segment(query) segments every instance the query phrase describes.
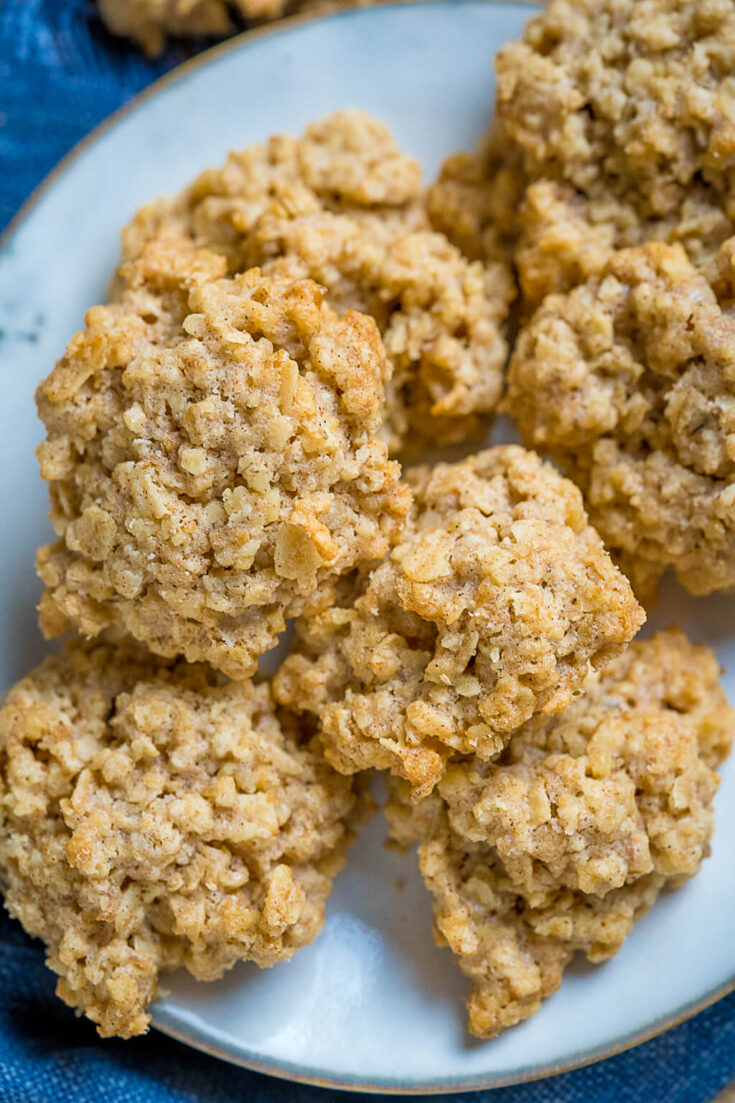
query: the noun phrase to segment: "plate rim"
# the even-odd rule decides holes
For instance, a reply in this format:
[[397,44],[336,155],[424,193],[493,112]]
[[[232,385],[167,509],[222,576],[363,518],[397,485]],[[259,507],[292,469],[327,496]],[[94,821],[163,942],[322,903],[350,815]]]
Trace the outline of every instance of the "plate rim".
[[643,1031],[626,1035],[609,1045],[571,1055],[568,1060],[531,1067],[522,1072],[486,1077],[473,1077],[465,1080],[437,1078],[412,1085],[406,1081],[385,1078],[366,1081],[356,1078],[331,1076],[325,1070],[307,1071],[302,1067],[282,1060],[275,1065],[262,1060],[243,1047],[241,1052],[227,1049],[200,1035],[195,1027],[190,1026],[188,1032],[168,1022],[168,1016],[152,1007],[152,1025],[160,1033],[199,1052],[240,1068],[284,1081],[308,1086],[334,1089],[346,1092],[415,1097],[486,1091],[531,1083],[582,1069],[629,1051],[679,1026],[735,992],[735,976],[712,989],[702,997],[657,1020]]
[[[170,86],[186,78],[189,73],[241,48],[249,46],[255,41],[280,34],[314,22],[325,22],[385,8],[399,8],[423,5],[444,5],[450,0],[334,0],[343,6],[330,10],[310,9],[241,31],[209,47],[175,65],[131,97],[98,123],[69,149],[33,189],[0,233],[0,259],[6,251],[11,240],[47,193],[66,172],[94,145],[125,118],[133,114],[149,100]],[[531,8],[542,6],[545,0],[458,0],[470,4],[516,3]]]
[[[159,1033],[210,1057],[224,1061],[231,1065],[287,1082],[356,1093],[365,1092],[380,1095],[427,1096],[481,1091],[530,1083],[580,1069],[616,1056],[647,1042],[680,1025],[735,992],[734,974],[700,997],[660,1017],[644,1029],[619,1037],[609,1044],[572,1054],[565,1060],[530,1067],[516,1073],[464,1079],[435,1079],[413,1083],[389,1078],[368,1080],[330,1075],[326,1070],[310,1070],[283,1060],[265,1061],[244,1046],[234,1051],[214,1043],[191,1024],[185,1029],[173,1024],[167,1012],[151,1006],[151,1024]],[[207,48],[161,75],[107,116],[71,147],[35,187],[0,233],[0,262],[12,253],[13,239],[46,196],[71,168],[121,122],[138,111],[167,88],[187,79],[192,72],[217,61],[226,55],[247,48],[263,39],[286,34],[306,24],[352,18],[361,13],[369,18],[379,10],[425,6],[449,6],[458,0],[380,0],[368,7],[363,0],[342,0],[344,7],[331,10],[306,10],[271,23],[247,29]],[[469,6],[512,2],[534,8],[540,0],[459,0]]]

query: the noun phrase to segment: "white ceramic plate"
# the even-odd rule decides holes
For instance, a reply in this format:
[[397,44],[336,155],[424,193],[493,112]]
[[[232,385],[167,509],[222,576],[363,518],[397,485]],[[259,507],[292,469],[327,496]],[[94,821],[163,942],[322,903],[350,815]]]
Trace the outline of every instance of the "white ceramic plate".
[[[442,0],[344,13],[234,40],[179,70],[105,126],[64,164],[6,235],[0,255],[0,471],[0,561],[3,583],[0,589],[0,685],[5,686],[32,666],[45,651],[33,618],[39,589],[33,571],[34,548],[47,540],[46,497],[32,452],[41,435],[32,400],[35,383],[48,372],[89,305],[100,300],[117,259],[119,228],[140,204],[165,190],[178,189],[205,166],[218,164],[231,147],[248,145],[278,131],[298,132],[308,121],[343,106],[360,106],[389,122],[400,142],[432,175],[445,153],[470,146],[486,127],[492,98],[491,57],[504,41],[518,34],[529,9],[521,4],[470,0]],[[613,961],[600,968],[577,966],[536,1017],[492,1041],[481,1043],[465,1034],[464,983],[448,952],[432,945],[429,901],[412,859],[387,852],[379,816],[350,854],[348,868],[338,881],[322,936],[291,963],[266,972],[242,965],[217,984],[203,985],[177,974],[154,1009],[158,1028],[229,1060],[290,1079],[350,1088],[423,1093],[494,1086],[561,1071],[618,1051],[672,1025],[735,986],[735,886],[731,855],[735,842],[735,770],[728,768],[720,795],[713,855],[693,883],[659,901]],[[693,601],[672,585],[663,594],[653,627],[674,621],[717,648],[723,665],[735,672],[735,598]],[[731,697],[735,700],[735,678],[728,676]]]

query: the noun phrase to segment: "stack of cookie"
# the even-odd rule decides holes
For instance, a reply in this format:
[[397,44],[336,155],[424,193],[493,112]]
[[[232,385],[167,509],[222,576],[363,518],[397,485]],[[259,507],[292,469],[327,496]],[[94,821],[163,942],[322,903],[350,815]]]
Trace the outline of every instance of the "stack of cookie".
[[[721,449],[709,482],[727,481],[727,442],[720,381],[725,380],[727,251],[707,282],[680,253],[611,252],[582,288],[544,297],[536,315],[522,263],[538,239],[524,227],[533,188],[568,185],[542,177],[505,114],[532,94],[501,87],[501,118],[479,154],[453,157],[427,197],[417,167],[376,121],[350,111],[236,154],[180,194],[141,210],[123,234],[123,258],[108,305],[94,308],[37,395],[47,435],[38,453],[58,540],[38,553],[45,635],[82,634],[10,691],[0,713],[0,874],[9,910],[46,943],[61,997],[95,1021],[103,1035],[144,1031],[159,972],[183,965],[201,979],[214,978],[240,959],[267,966],[290,956],[317,935],[334,875],[365,804],[361,776],[376,769],[390,776],[389,821],[398,843],[420,842],[420,865],[435,899],[436,928],[471,979],[470,1028],[486,1037],[536,1011],[577,949],[597,962],[612,955],[663,887],[695,874],[709,847],[717,774],[735,728],[713,655],[674,630],[631,644],[646,617],[626,576],[650,580],[651,538],[610,551],[589,521],[580,488],[537,454],[515,445],[475,451],[503,399],[533,443],[544,444],[543,418],[554,420],[553,456],[566,464],[562,429],[584,436],[585,416],[600,438],[605,414],[619,427],[614,445],[667,456],[685,430],[684,396],[696,391],[707,430],[689,451],[691,466]],[[693,540],[700,567],[725,585],[727,541],[714,524]],[[517,272],[521,274],[521,324],[506,398],[502,399]],[[270,678],[257,668],[294,619],[291,651]],[[408,466],[435,445],[463,446],[460,461]],[[575,444],[568,471],[590,496],[590,458]],[[573,389],[563,360],[573,338],[549,338],[563,325],[578,338]],[[553,56],[541,17],[528,32],[545,62]],[[572,198],[581,240],[596,240],[591,216]],[[604,9],[601,0],[574,4],[577,35],[586,9]],[[673,514],[676,478],[658,487]],[[687,29],[657,22],[660,43]],[[608,537],[604,510],[590,497],[595,519]],[[694,299],[702,313],[687,326],[683,312]],[[667,328],[653,329],[653,311],[663,310]],[[616,351],[628,374],[616,379]]]

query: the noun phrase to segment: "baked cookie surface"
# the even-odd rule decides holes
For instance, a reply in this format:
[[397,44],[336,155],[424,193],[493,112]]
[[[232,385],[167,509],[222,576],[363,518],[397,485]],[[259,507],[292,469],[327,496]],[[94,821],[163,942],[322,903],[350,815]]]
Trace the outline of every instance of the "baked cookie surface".
[[163,50],[168,37],[206,36],[221,37],[231,33],[236,29],[231,16],[238,15],[250,21],[263,21],[276,19],[292,11],[321,6],[314,0],[98,0],[99,12],[108,30],[115,35],[132,39],[150,56],[155,56]]
[[513,257],[526,310],[534,308],[549,292],[567,290],[601,271],[614,250],[656,240],[681,242],[697,267],[709,263],[721,244],[735,232],[735,13],[729,0],[687,0],[673,5],[665,0],[553,0],[527,24],[522,40],[506,44],[497,56],[497,116],[488,134],[475,151],[448,157],[428,194],[432,221],[471,258]]
[[241,959],[266,967],[290,957],[319,933],[333,877],[342,865],[354,802],[350,781],[332,771],[315,748],[285,733],[275,714],[267,685],[225,682],[207,667],[152,660],[140,647],[73,643],[9,690],[0,713],[0,746],[4,763],[0,778],[0,872],[7,909],[46,944],[48,964],[58,976],[57,994],[95,1022],[101,1035],[131,1036],[147,1030],[159,972],[184,966],[199,980],[215,979]]
[[601,273],[569,293],[550,295],[520,333],[511,362],[506,405],[517,421],[526,445],[553,456],[583,490],[590,518],[642,595],[651,595],[662,572],[671,565],[686,588],[696,594],[735,589],[735,313],[733,305],[735,240],[724,244],[708,276],[693,268],[680,245],[652,244],[615,253]]
[[[229,0],[98,0],[99,13],[106,27],[112,34],[132,39],[150,56],[155,56],[163,50],[167,37],[183,35],[222,36],[232,31]],[[275,14],[280,14],[280,0],[274,0]],[[242,10],[245,15],[249,0],[242,0]],[[254,0],[254,6],[258,6],[258,0]]]
[[717,660],[707,647],[693,647],[680,631],[672,628],[648,641],[635,643],[605,670],[596,685],[562,712],[551,717],[535,716],[515,734],[497,764],[470,759],[452,764],[431,797],[412,806],[405,782],[393,782],[388,812],[392,836],[403,845],[419,840],[419,861],[426,884],[433,895],[437,941],[450,946],[471,983],[468,1005],[471,1033],[486,1038],[538,1011],[541,1001],[559,987],[565,966],[578,950],[597,963],[614,955],[636,922],[655,901],[662,888],[694,875],[706,854],[713,827],[713,799],[719,781],[715,769],[729,751],[735,727],[735,717],[719,685]]
[[427,208],[432,224],[443,233],[468,257],[474,260],[495,261],[513,268],[521,226],[519,218],[526,188],[521,151],[509,138],[501,121],[496,119],[475,150],[451,155],[442,163],[438,177],[427,191]]
[[442,234],[430,229],[418,164],[399,150],[386,127],[360,111],[345,111],[308,126],[301,138],[282,136],[231,154],[223,167],[206,171],[181,195],[143,208],[123,234],[124,255],[133,259],[159,227],[175,228],[197,244],[225,255],[230,275],[257,265],[265,271],[312,278],[327,289],[328,302],[340,313],[352,308],[375,317],[385,345],[389,368],[382,433],[393,452],[456,443],[483,433],[500,397],[507,350],[503,327],[514,290],[507,259],[487,264],[469,260]]
[[414,508],[404,536],[382,564],[339,605],[297,624],[297,645],[275,678],[275,693],[281,704],[316,717],[328,758],[339,770],[388,769],[410,780],[416,799],[432,789],[454,751],[490,759],[500,754],[512,732],[536,712],[552,712],[566,707],[594,670],[603,667],[633,636],[644,619],[626,580],[614,566],[593,529],[588,525],[578,489],[535,455],[517,447],[497,447],[456,464],[414,469],[406,474],[414,494]]
[[729,0],[573,0],[553,0],[526,27],[523,40],[503,47],[496,60],[498,114],[509,138],[521,152],[524,172],[531,187],[521,218],[525,224],[517,259],[524,296],[532,304],[551,290],[564,290],[599,270],[612,250],[653,240],[680,241],[696,265],[707,263],[725,239],[735,232],[735,10]]
[[38,450],[42,476],[50,483],[52,520],[60,540],[38,553],[39,572],[46,586],[40,609],[42,630],[54,636],[74,627],[91,637],[111,624],[125,630],[159,654],[205,660],[234,677],[248,676],[284,628],[285,618],[325,599],[336,577],[363,562],[380,558],[401,527],[411,498],[376,434],[381,424],[385,355],[373,320],[349,311],[341,319],[325,304],[323,290],[311,281],[251,272],[223,279],[224,259],[162,229],[125,269],[127,289],[118,303],[89,311],[86,330],[71,340],[66,354],[36,394],[48,437]]

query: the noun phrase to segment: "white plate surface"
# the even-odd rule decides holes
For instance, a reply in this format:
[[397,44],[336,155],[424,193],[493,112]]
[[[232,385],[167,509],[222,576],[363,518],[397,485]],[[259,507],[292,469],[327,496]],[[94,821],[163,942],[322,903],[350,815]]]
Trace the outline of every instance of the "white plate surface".
[[[402,146],[421,159],[430,178],[445,153],[470,146],[486,127],[492,98],[491,58],[504,41],[519,34],[528,6],[484,0],[443,0],[345,13],[234,41],[191,64],[135,104],[69,160],[6,237],[0,255],[0,372],[4,396],[0,416],[0,561],[4,583],[0,590],[0,687],[29,670],[45,651],[33,618],[39,589],[33,570],[34,548],[49,537],[45,493],[32,452],[41,435],[33,404],[34,385],[48,372],[89,305],[101,300],[118,254],[118,230],[139,205],[163,191],[181,188],[203,167],[220,163],[228,150],[282,131],[298,132],[311,119],[347,106],[360,106],[389,122]],[[245,1065],[295,1079],[388,1091],[427,1092],[499,1085],[569,1068],[623,1048],[687,1015],[735,984],[735,885],[731,855],[735,842],[735,770],[730,766],[717,801],[718,827],[711,858],[693,883],[661,900],[630,937],[618,957],[603,967],[574,966],[562,987],[536,1017],[492,1041],[480,1043],[465,1034],[464,983],[448,952],[432,945],[429,901],[412,859],[385,850],[382,820],[377,818],[350,854],[348,868],[337,881],[323,935],[291,963],[265,972],[241,965],[220,982],[204,986],[177,974],[154,1010],[155,1024],[191,1044]],[[735,598],[725,597],[694,601],[671,584],[662,595],[653,628],[675,621],[716,648],[724,666],[735,673]],[[735,677],[727,675],[730,695],[735,700]]]

